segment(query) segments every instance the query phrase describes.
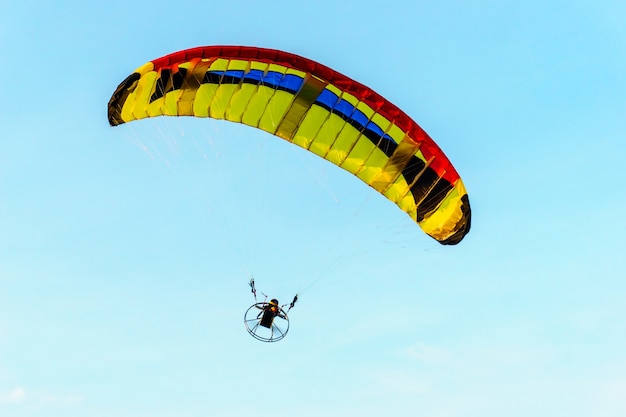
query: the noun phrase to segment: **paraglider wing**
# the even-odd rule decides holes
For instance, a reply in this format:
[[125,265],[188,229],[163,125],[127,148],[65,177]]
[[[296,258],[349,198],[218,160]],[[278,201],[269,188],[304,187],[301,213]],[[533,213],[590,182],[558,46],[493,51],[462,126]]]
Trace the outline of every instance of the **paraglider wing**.
[[470,230],[471,213],[467,192],[456,170],[438,146],[411,118],[390,102],[369,88],[321,64],[300,56],[276,50],[241,46],[206,46],[180,51],[149,62],[139,68],[119,85],[108,104],[109,123],[113,126],[143,118],[161,116],[184,116],[207,117],[245,124],[268,132],[312,152],[353,174],[393,202],[419,224],[423,231],[443,244],[458,244]]

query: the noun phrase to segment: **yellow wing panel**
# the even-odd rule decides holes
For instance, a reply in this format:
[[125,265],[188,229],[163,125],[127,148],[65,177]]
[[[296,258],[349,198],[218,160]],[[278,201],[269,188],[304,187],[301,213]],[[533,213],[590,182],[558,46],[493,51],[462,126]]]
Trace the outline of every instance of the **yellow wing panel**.
[[251,84],[242,84],[240,89],[234,93],[230,100],[230,104],[225,113],[225,118],[230,121],[242,123],[243,114],[247,108],[251,99],[257,92],[258,86]]
[[330,114],[327,110],[314,104],[308,111],[302,121],[295,133],[292,140],[293,143],[307,150],[313,141],[325,120]]
[[335,114],[330,114],[328,118],[323,123],[315,138],[309,147],[310,151],[322,157],[326,158],[328,152],[335,141],[338,135],[346,123],[345,121]]
[[122,114],[122,118],[127,121],[148,117],[148,110],[146,104],[148,101],[157,79],[157,73],[153,71],[150,71],[141,78],[139,80],[136,88],[129,96],[123,107]]
[[193,105],[193,112],[195,116],[200,117],[209,117],[209,111],[210,105],[215,95],[219,85],[214,84],[210,84],[206,83],[201,85],[197,90],[195,99]]
[[252,96],[245,111],[242,116],[242,123],[246,124],[253,127],[258,127],[261,118],[270,100],[274,94],[275,90],[272,88],[260,85],[257,90]]
[[295,95],[285,91],[277,90],[269,101],[264,113],[260,119],[258,127],[273,134],[275,133],[278,126],[285,115],[291,106]]
[[375,146],[370,140],[360,135],[347,157],[341,165],[342,168],[352,173],[356,173],[362,169],[366,159],[374,150]]
[[437,209],[428,214],[419,224],[423,231],[438,240],[443,240],[447,238],[456,231],[457,225],[463,217],[463,213],[459,209],[462,205],[462,197],[467,194],[462,180],[458,179],[454,186],[443,200]]
[[209,112],[209,117],[216,119],[224,119],[226,118],[225,114],[228,107],[233,96],[240,88],[239,84],[220,84],[216,90],[210,105]]

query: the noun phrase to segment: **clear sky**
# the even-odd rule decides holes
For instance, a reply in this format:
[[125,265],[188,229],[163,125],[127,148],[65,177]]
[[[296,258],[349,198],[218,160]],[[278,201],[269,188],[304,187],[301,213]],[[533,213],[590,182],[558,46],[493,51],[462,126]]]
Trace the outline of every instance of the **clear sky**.
[[[297,416],[526,417],[530,416],[619,417],[626,415],[626,191],[626,7],[624,1],[270,1],[20,1],[0,4],[0,413],[1,417],[130,417],[290,415]],[[263,132],[219,121],[158,119],[109,128],[105,107],[116,86],[136,68],[150,60],[189,47],[217,44],[247,45],[281,49],[319,61],[371,87],[407,112],[437,141],[464,179],[473,209],[472,231],[460,245],[445,248],[425,235],[403,212],[343,171]],[[302,298],[291,314],[291,331],[281,343],[265,344],[250,338],[243,326],[243,313],[253,300],[246,282],[253,273],[259,290],[286,303],[298,291]]]

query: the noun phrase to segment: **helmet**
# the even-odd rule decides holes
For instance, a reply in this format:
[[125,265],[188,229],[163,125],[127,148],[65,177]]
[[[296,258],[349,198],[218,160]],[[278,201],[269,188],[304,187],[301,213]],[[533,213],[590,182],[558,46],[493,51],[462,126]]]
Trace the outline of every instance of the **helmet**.
[[276,299],[271,299],[270,302],[270,304],[274,305],[278,305],[278,300]]

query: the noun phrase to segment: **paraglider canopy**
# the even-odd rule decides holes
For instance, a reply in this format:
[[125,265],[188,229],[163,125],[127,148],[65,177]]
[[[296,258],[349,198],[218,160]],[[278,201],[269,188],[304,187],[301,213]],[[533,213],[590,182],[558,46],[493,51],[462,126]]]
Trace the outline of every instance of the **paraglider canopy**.
[[161,116],[184,116],[207,117],[245,124],[263,130],[303,148],[350,172],[391,201],[418,223],[422,230],[443,245],[458,244],[470,230],[471,214],[468,196],[460,176],[439,147],[418,124],[392,103],[369,88],[324,65],[297,55],[276,50],[243,46],[206,46],[180,51],[151,61],[140,67],[120,84],[109,101],[108,118],[112,126],[143,118]]

